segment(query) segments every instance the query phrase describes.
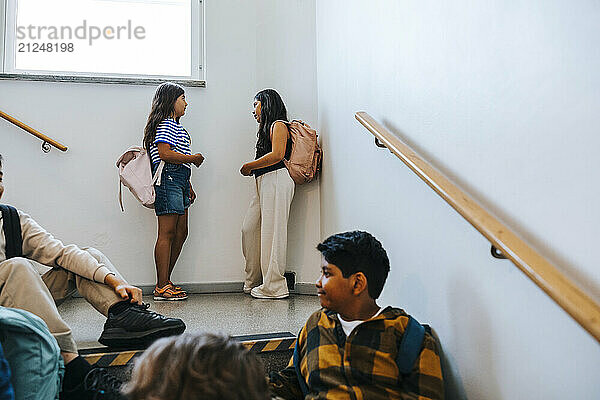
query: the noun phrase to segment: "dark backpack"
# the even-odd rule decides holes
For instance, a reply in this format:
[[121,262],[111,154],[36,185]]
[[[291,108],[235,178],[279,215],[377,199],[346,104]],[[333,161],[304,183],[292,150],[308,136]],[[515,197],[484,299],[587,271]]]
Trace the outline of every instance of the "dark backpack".
[[17,211],[14,207],[7,205],[0,205],[0,210],[2,214],[3,222],[3,229],[6,243],[6,247],[5,251],[7,260],[14,257],[22,257],[23,254],[22,249],[22,235],[19,215]]

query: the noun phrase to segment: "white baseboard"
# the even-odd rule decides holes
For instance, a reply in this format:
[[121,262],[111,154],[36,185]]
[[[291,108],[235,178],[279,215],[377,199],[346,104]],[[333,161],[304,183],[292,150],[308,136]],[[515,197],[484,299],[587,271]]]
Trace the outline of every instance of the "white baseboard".
[[[180,286],[190,294],[230,293],[243,293],[243,282],[209,282],[207,283],[196,283],[180,284]],[[295,283],[295,289],[290,292],[303,295],[317,295],[314,283]],[[154,289],[154,285],[135,285],[142,289],[144,295],[151,295]],[[78,293],[73,297],[81,297]]]

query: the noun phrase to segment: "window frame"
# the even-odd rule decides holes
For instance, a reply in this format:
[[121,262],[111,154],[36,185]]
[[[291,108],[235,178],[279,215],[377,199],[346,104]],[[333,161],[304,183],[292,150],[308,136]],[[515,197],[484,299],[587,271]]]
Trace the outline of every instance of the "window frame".
[[29,71],[16,73],[6,72],[6,64],[11,57],[14,61],[13,47],[14,39],[7,33],[7,27],[9,23],[9,18],[15,19],[14,11],[17,0],[0,0],[0,80],[42,81],[49,82],[93,83],[106,84],[149,85],[155,85],[165,82],[174,82],[184,86],[193,87],[206,87],[205,68],[205,0],[191,0],[192,5],[191,38],[190,48],[192,74],[192,78],[172,76],[132,75],[128,74],[86,73],[51,71]]

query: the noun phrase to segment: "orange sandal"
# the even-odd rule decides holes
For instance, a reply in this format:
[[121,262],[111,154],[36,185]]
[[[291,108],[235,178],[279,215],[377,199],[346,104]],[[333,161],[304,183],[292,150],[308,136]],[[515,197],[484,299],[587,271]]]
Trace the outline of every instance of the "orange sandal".
[[182,288],[182,287],[176,285],[171,281],[169,279],[168,283],[174,287],[172,288],[176,291],[180,291],[185,293],[185,292]]
[[172,285],[174,290],[178,292],[180,292],[187,296],[187,292],[181,287],[176,285],[171,281],[169,279],[168,283]]
[[153,292],[154,300],[157,301],[173,301],[184,300],[188,297],[186,293],[182,291],[176,291],[172,284],[169,283],[162,288],[159,288],[156,286]]

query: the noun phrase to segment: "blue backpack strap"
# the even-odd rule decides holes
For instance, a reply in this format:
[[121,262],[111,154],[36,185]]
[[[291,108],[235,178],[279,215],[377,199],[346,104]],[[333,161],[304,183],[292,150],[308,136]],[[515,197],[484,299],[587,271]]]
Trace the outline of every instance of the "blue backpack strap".
[[399,345],[396,361],[400,374],[409,374],[421,351],[421,349],[425,334],[425,328],[416,320],[411,316],[409,316],[409,320]]
[[304,397],[309,393],[309,390],[305,380],[301,373],[300,365],[299,346],[299,340],[302,329],[298,335],[294,350],[293,359],[294,370],[295,369],[298,381]]
[[3,229],[6,245],[5,253],[7,259],[15,257],[22,257],[22,235],[19,215],[17,211],[14,207],[6,205],[0,205],[0,209],[3,219]]

